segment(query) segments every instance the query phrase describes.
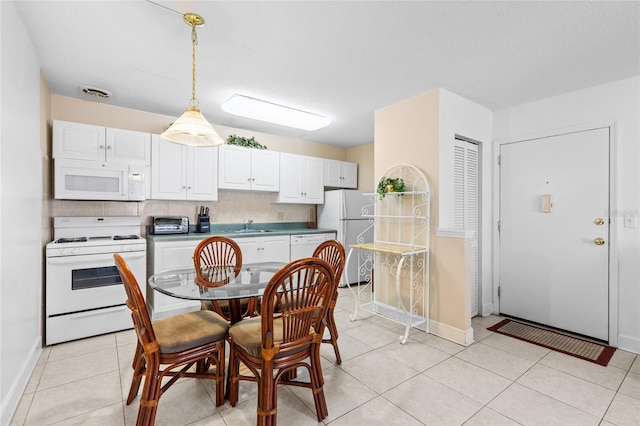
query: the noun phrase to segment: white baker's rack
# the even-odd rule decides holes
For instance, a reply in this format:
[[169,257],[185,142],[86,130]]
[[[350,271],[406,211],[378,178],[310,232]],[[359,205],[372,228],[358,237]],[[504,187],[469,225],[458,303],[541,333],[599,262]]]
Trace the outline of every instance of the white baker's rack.
[[400,342],[405,344],[412,326],[429,332],[429,257],[430,235],[430,187],[427,179],[423,172],[414,166],[407,164],[397,164],[388,169],[382,177],[402,178],[405,184],[405,192],[388,192],[382,200],[377,193],[365,194],[372,202],[363,208],[362,215],[375,223],[374,243],[358,243],[350,246],[346,268],[351,261],[354,251],[359,253],[355,259],[358,263],[359,274],[370,269],[373,263],[375,276],[363,276],[358,288],[350,287],[355,296],[356,304],[351,320],[357,319],[359,308],[392,319],[405,325],[405,333],[400,338]]

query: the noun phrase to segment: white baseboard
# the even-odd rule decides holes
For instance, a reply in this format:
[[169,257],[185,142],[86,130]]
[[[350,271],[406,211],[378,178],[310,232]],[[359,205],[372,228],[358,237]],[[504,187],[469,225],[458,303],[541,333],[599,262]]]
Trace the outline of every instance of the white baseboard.
[[622,350],[638,354],[640,354],[640,338],[634,337],[619,334],[618,337],[617,347]]
[[0,408],[0,425],[9,425],[13,416],[33,371],[42,352],[42,336],[38,336],[33,345],[19,371],[12,383],[6,396],[2,401]]
[[468,346],[474,343],[473,328],[470,328],[466,330],[460,329],[430,319],[429,324],[429,332],[437,336],[461,345]]

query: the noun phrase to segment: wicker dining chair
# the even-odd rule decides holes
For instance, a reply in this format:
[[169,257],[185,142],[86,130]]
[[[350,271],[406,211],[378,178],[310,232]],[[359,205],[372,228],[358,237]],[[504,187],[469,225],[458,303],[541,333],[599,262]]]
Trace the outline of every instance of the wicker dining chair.
[[[114,254],[115,263],[123,283],[127,296],[126,304],[131,311],[134,328],[137,335],[137,344],[132,366],[134,370],[132,381],[126,403],[129,405],[137,395],[143,376],[144,382],[136,425],[154,425],[159,400],[166,390],[180,378],[185,377],[215,380],[216,406],[224,405],[225,343],[229,326],[227,321],[215,312],[209,311],[199,311],[187,313],[151,322],[140,287],[125,260],[118,254]],[[163,379],[170,377],[164,384]],[[209,366],[216,367],[213,371]],[[195,365],[195,371],[190,369]]]
[[[202,240],[195,249],[193,259],[196,272],[195,282],[201,286],[210,287],[218,287],[227,284],[230,278],[239,274],[242,267],[242,253],[240,247],[234,240],[224,236],[212,236]],[[213,310],[229,321],[231,320],[230,306],[229,301],[213,301],[207,300],[201,302],[201,309],[206,310]],[[258,315],[258,297],[240,299],[241,317]]]
[[334,316],[334,313],[338,297],[338,288],[345,264],[345,252],[344,247],[338,240],[326,240],[317,247],[313,253],[313,257],[317,257],[327,262],[332,267],[334,274],[334,278],[337,284],[328,309],[326,315],[326,324],[330,337],[321,341],[332,345],[335,353],[337,364],[341,364],[341,358],[337,340],[338,340],[338,332]]
[[[244,319],[230,327],[229,334],[231,342],[229,364],[229,402],[234,407],[238,401],[240,379],[258,382],[257,425],[275,426],[277,418],[277,388],[279,384],[307,387],[312,390],[318,421],[322,421],[328,414],[323,388],[324,381],[320,364],[320,348],[325,324],[323,320],[336,286],[331,266],[323,260],[314,257],[296,260],[283,267],[272,277],[263,294],[260,317]],[[289,380],[287,374],[299,367],[305,367],[309,372],[309,382]],[[239,374],[241,361],[253,375],[249,376]]]

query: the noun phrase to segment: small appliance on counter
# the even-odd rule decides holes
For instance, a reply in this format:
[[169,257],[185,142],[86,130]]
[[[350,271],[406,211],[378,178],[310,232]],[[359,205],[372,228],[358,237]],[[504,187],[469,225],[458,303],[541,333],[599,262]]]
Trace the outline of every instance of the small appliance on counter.
[[210,230],[210,226],[209,207],[201,206],[198,216],[198,220],[196,228],[196,231],[200,233],[208,233]]
[[158,235],[167,234],[187,234],[189,231],[189,221],[187,217],[152,217],[150,230],[152,234]]

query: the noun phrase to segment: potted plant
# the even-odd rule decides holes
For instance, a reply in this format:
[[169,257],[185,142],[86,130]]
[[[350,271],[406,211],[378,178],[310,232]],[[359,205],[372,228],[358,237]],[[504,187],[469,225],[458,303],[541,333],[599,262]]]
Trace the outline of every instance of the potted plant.
[[268,149],[265,145],[260,144],[253,136],[249,138],[238,136],[234,134],[228,135],[227,142],[228,144],[240,146],[257,149]]
[[381,200],[384,198],[387,193],[394,192],[405,192],[405,185],[404,181],[400,178],[389,178],[383,176],[379,182],[377,189],[377,192]]

